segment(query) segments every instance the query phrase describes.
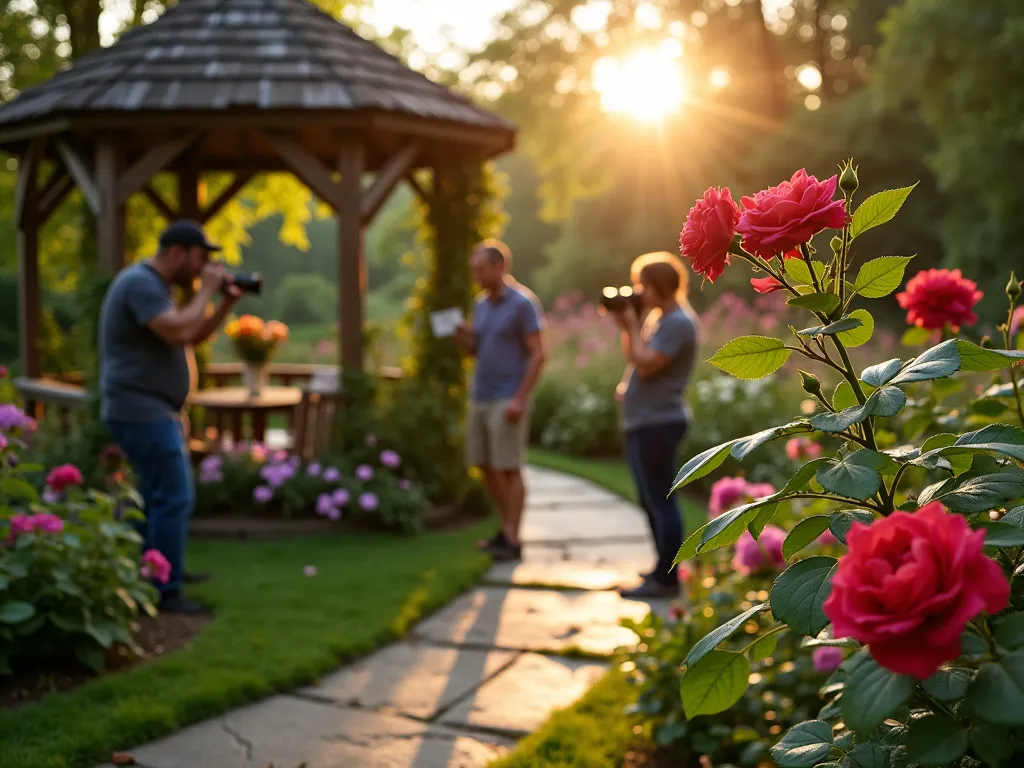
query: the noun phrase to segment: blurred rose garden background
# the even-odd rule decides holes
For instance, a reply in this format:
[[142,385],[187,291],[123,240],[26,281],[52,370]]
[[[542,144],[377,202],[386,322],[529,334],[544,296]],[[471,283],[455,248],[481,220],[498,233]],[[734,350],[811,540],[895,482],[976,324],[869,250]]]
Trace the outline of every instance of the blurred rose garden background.
[[[596,310],[601,287],[626,283],[630,261],[648,250],[677,251],[686,214],[709,186],[730,187],[735,198],[783,183],[802,167],[825,183],[852,156],[859,170],[858,203],[883,190],[905,190],[896,220],[857,237],[856,266],[878,256],[901,257],[897,283],[877,291],[870,308],[838,332],[860,370],[884,361],[908,361],[959,337],[958,376],[911,381],[904,404],[873,431],[874,449],[910,463],[901,447],[941,452],[956,438],[1003,424],[1006,449],[948,466],[957,482],[939,489],[945,465],[905,466],[908,505],[927,491],[978,529],[992,523],[988,563],[998,563],[1010,586],[1003,619],[986,618],[978,596],[961,650],[921,682],[867,660],[861,647],[815,632],[784,631],[764,607],[788,562],[842,557],[852,525],[872,515],[808,497],[786,506],[755,536],[742,525],[729,545],[706,550],[679,566],[686,599],[631,626],[638,642],[579,704],[557,715],[502,762],[504,766],[874,768],[921,765],[1016,766],[1024,757],[1024,647],[1020,619],[1023,539],[1004,527],[1023,528],[1021,364],[995,365],[978,349],[1024,350],[1024,309],[1009,271],[1024,277],[1020,75],[1024,6],[1011,0],[969,4],[956,0],[510,0],[481,5],[471,20],[449,4],[432,21],[396,1],[316,3],[419,71],[518,123],[518,148],[489,166],[479,234],[503,237],[514,253],[513,273],[540,296],[546,311],[549,362],[535,394],[529,459],[635,497],[624,460],[615,392],[624,364],[613,321]],[[406,377],[376,382],[367,411],[348,427],[344,449],[309,453],[252,440],[219,446],[196,459],[197,520],[303,521],[342,531],[336,550],[319,543],[200,541],[196,561],[227,574],[198,593],[215,608],[215,621],[185,626],[158,623],[151,584],[166,568],[158,553],[138,551],[134,478],[96,418],[95,390],[71,434],[56,411],[30,419],[13,384],[19,375],[15,205],[18,161],[5,155],[0,170],[0,639],[0,766],[90,766],[119,744],[139,742],[308,679],[391,640],[473,583],[488,565],[471,547],[491,510],[478,477],[462,468],[453,390],[415,383],[423,361],[451,353],[422,334],[422,310],[430,299],[435,222],[411,190],[400,187],[367,231],[367,367],[405,370]],[[308,190],[290,177],[260,176],[208,226],[233,267],[263,273],[266,291],[243,301],[237,320],[197,353],[199,369],[233,362],[332,365],[338,360],[337,228]],[[694,417],[678,464],[778,424],[862,406],[850,382],[834,367],[809,368],[797,354],[760,379],[741,379],[705,361],[742,336],[788,338],[802,326],[786,292],[740,265],[711,280],[693,277],[690,298],[701,324],[699,360],[687,396]],[[0,15],[0,101],[5,102],[127,31],[160,18],[170,1],[10,0]],[[41,239],[43,368],[55,378],[80,384],[95,371],[94,319],[108,278],[98,267],[87,205],[73,194],[48,223]],[[802,467],[832,459],[844,445],[841,431],[787,434],[690,481],[680,492],[688,535],[784,488]],[[715,707],[687,699],[684,672],[711,652],[742,654],[747,671]],[[130,200],[126,244],[132,260],[151,254],[161,222],[145,200]],[[869,663],[879,685],[844,710],[842,687]],[[1002,479],[968,499],[958,484],[994,473]],[[832,258],[837,228],[812,240],[821,264]],[[731,629],[705,648],[699,642],[725,623]],[[270,329],[251,347],[245,329]],[[225,182],[211,177],[209,197]]]

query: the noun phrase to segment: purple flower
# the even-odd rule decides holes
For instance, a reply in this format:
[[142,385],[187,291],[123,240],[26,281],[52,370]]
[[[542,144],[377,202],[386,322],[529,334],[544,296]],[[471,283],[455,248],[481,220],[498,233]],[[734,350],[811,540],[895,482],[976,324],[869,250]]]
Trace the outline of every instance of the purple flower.
[[398,483],[399,487],[402,491],[407,493],[411,491],[413,487],[412,481],[406,478],[401,478]]
[[0,404],[0,430],[6,431],[17,429],[26,429],[31,427],[35,422],[29,417],[19,408],[15,405],[11,404]]
[[341,488],[333,492],[332,497],[334,504],[340,507],[346,506],[350,500],[350,493],[347,489]]
[[205,485],[209,485],[223,482],[224,478],[223,473],[218,470],[213,471],[201,471],[199,477],[200,484]]
[[62,498],[62,494],[59,492],[47,486],[43,491],[41,496],[42,500],[45,504],[51,505],[59,503]]
[[267,464],[261,469],[260,474],[261,478],[272,488],[276,488],[281,486],[294,475],[294,470],[287,464]]
[[293,455],[288,459],[288,464],[293,470],[297,470],[301,464],[301,459],[298,455]]
[[311,477],[319,477],[322,470],[321,465],[317,462],[313,462],[308,465],[306,471],[307,475]]
[[319,495],[316,506],[316,511],[318,515],[323,516],[330,517],[331,513],[336,511],[335,504],[331,494],[325,494],[327,493]]
[[376,494],[369,492],[359,495],[359,504],[360,508],[367,512],[376,510],[379,505],[379,499]]
[[379,457],[381,464],[386,467],[394,469],[401,465],[401,458],[399,454],[392,450],[383,450]]
[[0,452],[6,450],[8,443],[7,439],[0,433]]
[[314,577],[318,574],[318,570],[315,566],[309,565],[304,567],[303,572],[308,577]]
[[253,497],[256,502],[261,503],[268,503],[273,497],[274,493],[272,488],[265,486],[257,486],[253,492]]
[[341,511],[337,508],[333,507],[328,510],[326,516],[333,522],[338,521],[341,517]]
[[820,673],[827,674],[832,672],[839,668],[843,661],[845,655],[843,649],[839,647],[827,646],[822,646],[812,650],[812,660],[815,670]]
[[362,482],[370,482],[374,477],[374,469],[368,465],[364,464],[357,467],[355,474],[357,479]]
[[323,471],[322,479],[328,483],[336,483],[340,481],[341,477],[340,471],[334,467],[330,467]]
[[372,434],[366,434],[364,442],[367,447],[374,447],[377,445],[378,441],[377,437]]

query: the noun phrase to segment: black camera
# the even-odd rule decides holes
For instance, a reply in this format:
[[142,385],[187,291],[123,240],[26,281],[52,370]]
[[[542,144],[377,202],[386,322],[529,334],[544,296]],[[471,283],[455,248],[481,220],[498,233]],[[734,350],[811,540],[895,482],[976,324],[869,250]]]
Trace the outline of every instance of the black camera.
[[623,286],[619,288],[611,287],[605,287],[602,292],[601,304],[610,312],[623,312],[627,306],[631,305],[636,315],[641,316],[644,308],[642,292],[638,292],[628,286]]
[[249,274],[230,274],[225,277],[224,284],[224,290],[233,285],[245,293],[256,295],[262,294],[263,279],[260,273],[251,273]]

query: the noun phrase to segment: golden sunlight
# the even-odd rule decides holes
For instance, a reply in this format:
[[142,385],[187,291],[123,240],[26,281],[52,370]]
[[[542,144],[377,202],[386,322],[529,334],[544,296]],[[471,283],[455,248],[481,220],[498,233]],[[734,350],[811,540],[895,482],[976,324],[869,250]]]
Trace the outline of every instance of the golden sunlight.
[[637,119],[653,122],[662,120],[671,114],[678,112],[685,100],[686,92],[682,69],[678,59],[682,50],[672,46],[661,46],[636,51],[621,59],[613,57],[604,57],[595,64],[593,71],[594,86],[601,98],[601,106],[606,111],[626,114]]

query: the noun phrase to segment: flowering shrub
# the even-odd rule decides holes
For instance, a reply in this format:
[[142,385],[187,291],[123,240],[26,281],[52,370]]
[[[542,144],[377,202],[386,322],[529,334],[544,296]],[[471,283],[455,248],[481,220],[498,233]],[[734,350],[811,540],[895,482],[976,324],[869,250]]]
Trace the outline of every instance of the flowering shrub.
[[[1017,374],[1024,352],[1010,349],[1009,327],[1021,289],[1014,277],[1006,289],[1011,302],[1001,350],[950,337],[911,359],[894,358],[865,367],[855,366],[849,351],[870,339],[875,321],[857,302],[889,296],[899,289],[911,257],[885,256],[853,268],[856,238],[894,217],[913,188],[880,192],[853,206],[858,183],[856,170],[848,163],[839,177],[796,195],[796,181],[746,200],[728,253],[779,282],[790,307],[811,313],[811,325],[801,330],[791,324],[791,342],[768,336],[745,336],[728,341],[709,362],[740,379],[758,379],[777,371],[794,355],[839,374],[845,382],[830,397],[814,374],[801,372],[802,389],[818,403],[817,412],[713,447],[690,458],[679,471],[676,489],[714,472],[730,456],[742,462],[757,448],[790,437],[827,437],[841,446],[834,456],[822,455],[804,464],[780,489],[716,516],[683,543],[678,562],[733,545],[746,534],[759,540],[780,511],[798,500],[812,503],[783,541],[782,555],[793,563],[775,579],[767,598],[693,645],[682,668],[681,697],[686,716],[715,715],[737,704],[749,686],[756,642],[735,649],[730,638],[753,618],[768,624],[764,635],[806,636],[805,647],[840,647],[852,651],[822,691],[828,700],[815,719],[795,724],[770,752],[780,768],[854,766],[1019,764],[1024,716],[1024,577],[1024,506],[1013,507],[1024,495],[1024,401]],[[1010,374],[1001,396],[1015,405],[1021,426],[1000,422],[960,429],[958,419],[939,421],[945,432],[920,435],[920,444],[901,440],[899,416],[920,394],[958,372]],[[849,550],[840,558],[800,555],[827,530]],[[829,254],[819,255],[808,239],[827,227],[836,229]],[[684,236],[684,254],[699,272],[708,255]],[[969,305],[946,317],[949,327],[965,322]],[[800,259],[781,259],[798,232]],[[843,221],[816,214],[842,202]],[[820,192],[839,185],[842,201],[827,202]]]
[[46,475],[46,486],[42,497],[24,475],[42,470],[22,462],[19,455],[26,431],[33,425],[14,405],[1,406],[4,416],[0,432],[0,675],[12,673],[15,664],[66,663],[69,653],[91,669],[101,669],[114,645],[137,651],[132,626],[140,611],[155,615],[155,590],[146,580],[166,578],[163,557],[151,552],[137,562],[141,540],[129,523],[131,518],[141,518],[137,495],[123,479],[113,482],[110,494],[84,490],[82,474],[73,464],[56,467]]
[[288,339],[288,326],[276,321],[264,322],[261,318],[251,315],[244,315],[239,318],[229,321],[225,327],[225,333],[231,341],[233,349],[240,359],[247,363],[264,364],[270,361],[278,349]]
[[[409,532],[418,531],[426,501],[421,487],[402,473],[402,456],[394,450],[378,448],[375,436],[368,435],[361,448],[336,461],[318,461],[304,462],[297,456],[284,451],[269,451],[261,445],[239,445],[236,450],[210,455],[201,462],[197,475],[197,514],[235,513],[277,515],[288,517],[317,515],[332,521],[350,518],[355,521],[379,524]],[[239,499],[252,499],[251,504],[239,504]]]

